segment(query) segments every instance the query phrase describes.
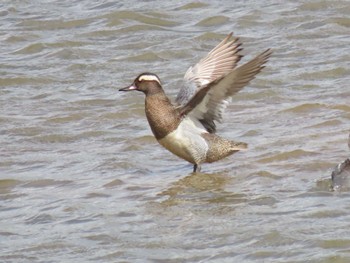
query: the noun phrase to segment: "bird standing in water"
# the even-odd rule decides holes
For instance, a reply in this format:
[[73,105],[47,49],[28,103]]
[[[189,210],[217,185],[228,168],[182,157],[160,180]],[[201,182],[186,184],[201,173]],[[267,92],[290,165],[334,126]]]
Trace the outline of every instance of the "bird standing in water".
[[222,121],[223,112],[231,100],[232,96],[245,86],[261,71],[271,54],[270,48],[248,62],[238,67],[237,63],[241,60],[241,45],[238,38],[231,39],[232,32],[201,60],[194,66],[189,68],[184,77],[184,83],[177,96],[175,106],[165,94],[159,77],[152,73],[141,73],[130,86],[120,89],[120,91],[141,91],[146,95],[145,102],[145,112],[152,131],[158,142],[169,151],[181,158],[193,164],[193,172],[200,171],[201,163],[211,163],[222,159],[240,150],[248,148],[246,143],[228,140],[216,135],[216,122]]
[[[332,183],[332,188],[333,190],[350,189],[350,157],[337,165],[333,170],[331,175]],[[350,150],[350,135],[349,133],[348,142],[348,146]]]

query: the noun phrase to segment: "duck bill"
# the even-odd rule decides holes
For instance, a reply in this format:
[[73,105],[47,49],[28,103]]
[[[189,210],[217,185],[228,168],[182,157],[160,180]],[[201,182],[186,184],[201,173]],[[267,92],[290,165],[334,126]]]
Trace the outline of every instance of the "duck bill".
[[124,88],[119,89],[119,91],[130,91],[137,90],[137,87],[133,84],[129,86]]

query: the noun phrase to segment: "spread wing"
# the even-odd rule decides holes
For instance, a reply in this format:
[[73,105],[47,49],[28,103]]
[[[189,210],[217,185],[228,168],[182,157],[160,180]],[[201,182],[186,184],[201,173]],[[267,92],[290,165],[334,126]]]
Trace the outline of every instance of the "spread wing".
[[240,49],[241,44],[238,42],[239,38],[233,38],[231,41],[232,33],[231,33],[221,42],[205,57],[198,62],[194,67],[190,67],[187,71],[184,77],[184,84],[181,89],[177,96],[176,101],[177,105],[184,106],[192,98],[197,91],[216,80],[221,78],[226,75],[234,69],[242,56],[238,53],[242,50]]
[[236,68],[226,75],[210,83],[203,87],[182,107],[180,111],[182,115],[188,115],[192,118],[199,120],[207,130],[208,132],[213,133],[217,130],[214,121],[222,121],[222,114],[234,94],[238,92],[245,86],[263,69],[265,64],[272,53],[270,49],[268,49],[245,64]]

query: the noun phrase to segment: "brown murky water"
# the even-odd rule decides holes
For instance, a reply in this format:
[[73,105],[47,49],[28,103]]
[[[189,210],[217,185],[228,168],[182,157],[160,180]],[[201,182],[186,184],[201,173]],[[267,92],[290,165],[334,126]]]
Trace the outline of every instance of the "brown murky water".
[[[253,1],[65,1],[31,1],[5,0],[0,3],[0,215],[0,262],[316,262],[350,262],[350,193],[329,191],[331,168],[350,155],[346,144],[349,131],[350,107],[350,1]],[[225,122],[218,126],[218,133],[225,137],[249,143],[249,150],[210,165],[204,165],[200,174],[190,174],[192,167],[160,147],[152,136],[143,112],[143,94],[120,94],[116,90],[128,84],[142,71],[152,71],[160,76],[169,95],[174,97],[183,75],[189,66],[194,64],[231,31],[240,36],[248,59],[271,46],[275,52],[264,71],[247,87],[235,97],[225,116]]]

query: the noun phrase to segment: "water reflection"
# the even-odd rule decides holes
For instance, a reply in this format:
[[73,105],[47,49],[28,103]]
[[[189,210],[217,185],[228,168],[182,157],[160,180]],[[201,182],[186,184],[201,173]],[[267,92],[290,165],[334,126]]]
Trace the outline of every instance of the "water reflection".
[[158,196],[164,196],[168,197],[161,203],[165,206],[172,206],[187,203],[227,203],[231,204],[245,202],[246,198],[244,194],[240,193],[233,193],[225,190],[226,186],[231,184],[235,177],[221,173],[191,173],[191,174],[172,183],[170,187],[158,194]]

